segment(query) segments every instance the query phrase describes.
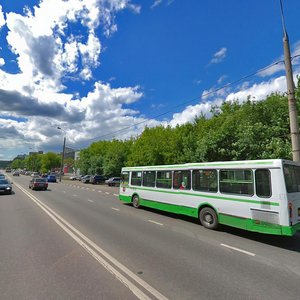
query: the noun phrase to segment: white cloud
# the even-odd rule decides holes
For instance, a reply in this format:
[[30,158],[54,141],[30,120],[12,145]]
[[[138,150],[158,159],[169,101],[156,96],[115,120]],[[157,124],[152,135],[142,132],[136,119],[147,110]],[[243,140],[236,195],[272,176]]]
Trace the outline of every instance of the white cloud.
[[227,48],[223,47],[213,55],[213,57],[210,62],[212,64],[217,64],[223,61],[225,58],[227,54]]
[[258,101],[264,99],[269,95],[273,93],[279,92],[283,93],[286,92],[286,76],[282,76],[277,78],[264,82],[258,84],[254,84],[250,87],[246,89],[244,89],[234,93],[230,93],[226,98],[226,101],[238,100],[241,102],[246,100],[249,96],[254,100]]
[[4,65],[5,65],[5,60],[4,59],[0,57],[0,67]]
[[217,81],[218,84],[220,84],[225,81],[225,78],[226,80],[228,76],[226,75],[222,75]]
[[201,115],[202,114],[208,118],[212,116],[210,112],[212,103],[210,102],[206,102],[208,103],[202,103],[194,105],[190,105],[185,108],[182,112],[173,114],[173,118],[172,119],[169,123],[170,126],[174,127],[177,125],[181,125],[187,123],[192,123],[195,119],[196,117]]
[[151,6],[151,8],[154,8],[160,5],[161,3],[162,5],[162,0],[155,0]]
[[[152,9],[158,7],[156,6],[160,6],[163,2],[163,0],[155,0],[151,6],[149,7],[152,8]],[[168,6],[172,4],[175,0],[167,0],[165,5]]]
[[0,4],[0,28],[5,25],[5,20],[4,15],[2,10],[2,6]]
[[[126,0],[113,0],[109,1],[89,0],[43,0],[31,9],[27,8],[24,15],[11,12],[6,14],[6,24],[8,31],[6,38],[11,51],[16,55],[16,62],[19,68],[19,73],[9,74],[0,69],[0,97],[1,113],[6,119],[0,118],[0,132],[1,146],[6,152],[6,157],[11,158],[16,155],[15,151],[28,153],[28,144],[34,145],[36,149],[51,150],[61,144],[61,133],[56,129],[57,123],[67,131],[68,143],[87,143],[87,140],[108,132],[113,131],[136,124],[132,130],[120,134],[119,138],[124,138],[142,131],[145,124],[138,124],[147,121],[148,126],[158,125],[158,121],[137,117],[139,112],[126,107],[139,100],[143,96],[138,87],[111,88],[109,84],[95,82],[93,91],[88,92],[82,99],[78,94],[62,93],[65,88],[61,81],[70,78],[89,80],[93,79],[92,70],[100,65],[100,56],[102,49],[100,40],[96,34],[96,29],[100,26],[104,34],[108,36],[117,30],[115,22],[115,14],[119,11],[126,9],[139,14],[141,7]],[[80,24],[81,31],[73,31],[73,35],[66,35],[75,23]],[[3,25],[4,16],[0,6],[0,21]],[[0,61],[2,65],[6,62],[1,57]],[[9,134],[15,138],[9,138]]]
[[[249,82],[245,82],[239,87],[239,91],[229,93],[229,89],[221,90],[214,92],[214,88],[203,92],[201,97],[205,100],[209,98],[211,101],[194,105],[190,105],[185,108],[182,112],[174,114],[172,120],[168,124],[174,127],[178,124],[182,124],[194,121],[195,117],[200,116],[201,114],[208,118],[211,117],[210,109],[215,105],[219,106],[225,101],[233,101],[237,100],[240,102],[246,101],[250,96],[250,100],[257,101],[263,100],[269,95],[276,92],[281,93],[286,93],[286,79],[285,75],[280,77],[271,79],[271,80],[262,82],[258,84],[249,85]],[[297,82],[296,79],[297,74],[295,71],[294,81]]]

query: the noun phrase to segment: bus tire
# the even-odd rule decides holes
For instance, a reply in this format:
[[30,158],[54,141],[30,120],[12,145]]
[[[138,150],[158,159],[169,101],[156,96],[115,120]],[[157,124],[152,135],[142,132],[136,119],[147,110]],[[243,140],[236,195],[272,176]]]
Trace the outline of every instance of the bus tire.
[[138,195],[134,195],[132,199],[132,204],[134,208],[139,208],[140,206],[140,201]]
[[219,224],[218,222],[218,218],[216,213],[213,208],[207,207],[203,207],[205,208],[202,208],[199,214],[199,218],[200,222],[205,228],[212,229],[217,229],[217,228]]

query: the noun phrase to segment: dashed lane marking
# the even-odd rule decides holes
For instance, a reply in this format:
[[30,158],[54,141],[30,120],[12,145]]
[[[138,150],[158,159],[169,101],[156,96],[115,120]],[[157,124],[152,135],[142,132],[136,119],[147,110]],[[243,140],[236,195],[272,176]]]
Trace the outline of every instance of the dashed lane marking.
[[224,244],[219,244],[222,246],[236,251],[246,254],[250,256],[253,256],[257,255],[251,252],[249,252],[245,250],[241,249],[228,245]]
[[160,226],[163,226],[164,224],[151,220],[148,220],[148,222],[150,222]]

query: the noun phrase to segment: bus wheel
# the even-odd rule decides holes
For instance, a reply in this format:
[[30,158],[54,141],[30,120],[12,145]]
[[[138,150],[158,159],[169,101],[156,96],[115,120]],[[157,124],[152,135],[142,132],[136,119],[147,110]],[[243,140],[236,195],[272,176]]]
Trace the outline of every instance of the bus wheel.
[[138,195],[134,195],[132,201],[132,203],[133,207],[138,208],[140,207],[140,201]]
[[205,207],[201,209],[199,216],[200,223],[206,228],[211,229],[216,229],[218,226],[218,220],[216,212],[211,208],[209,207]]

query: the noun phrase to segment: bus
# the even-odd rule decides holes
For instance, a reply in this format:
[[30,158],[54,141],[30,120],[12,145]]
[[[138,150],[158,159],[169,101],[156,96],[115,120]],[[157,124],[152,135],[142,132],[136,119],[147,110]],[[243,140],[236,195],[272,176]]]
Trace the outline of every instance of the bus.
[[170,165],[126,167],[122,168],[122,178],[120,186],[119,199],[126,203],[131,203],[133,207],[138,208],[142,206],[197,218],[204,227],[210,229],[215,229],[221,224],[256,232],[278,235],[293,236],[300,228],[300,164],[292,161],[277,159],[262,160],[194,163]]

